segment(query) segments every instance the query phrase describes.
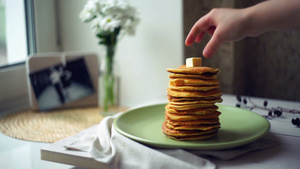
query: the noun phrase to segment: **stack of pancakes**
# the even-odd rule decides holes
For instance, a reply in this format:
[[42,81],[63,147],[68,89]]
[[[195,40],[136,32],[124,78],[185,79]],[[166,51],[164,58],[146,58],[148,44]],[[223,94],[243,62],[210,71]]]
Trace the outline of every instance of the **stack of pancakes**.
[[201,140],[210,138],[216,135],[220,127],[219,118],[220,113],[215,103],[222,102],[221,98],[222,94],[218,80],[216,80],[219,69],[207,67],[187,67],[183,65],[176,69],[167,69],[168,72],[173,73],[169,75],[170,79],[169,87],[167,90],[169,103],[165,106],[165,120],[162,127],[164,134],[171,138],[178,140]]

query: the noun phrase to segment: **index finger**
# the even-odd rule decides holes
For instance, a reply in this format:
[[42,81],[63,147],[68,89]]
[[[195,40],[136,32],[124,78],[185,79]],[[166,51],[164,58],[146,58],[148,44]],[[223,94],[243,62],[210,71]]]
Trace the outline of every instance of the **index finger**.
[[199,42],[199,38],[197,39],[198,36],[205,33],[211,26],[215,26],[211,23],[214,23],[209,19],[208,15],[205,15],[197,21],[191,29],[187,37],[186,38],[185,44],[188,46],[192,45],[195,41]]

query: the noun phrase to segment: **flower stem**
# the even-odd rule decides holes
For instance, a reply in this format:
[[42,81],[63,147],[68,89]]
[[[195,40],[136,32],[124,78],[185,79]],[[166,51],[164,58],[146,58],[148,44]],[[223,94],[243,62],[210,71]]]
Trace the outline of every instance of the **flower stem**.
[[104,111],[107,111],[109,107],[114,105],[115,104],[114,91],[114,74],[113,69],[114,71],[113,62],[115,50],[115,45],[106,45],[105,67],[104,78]]

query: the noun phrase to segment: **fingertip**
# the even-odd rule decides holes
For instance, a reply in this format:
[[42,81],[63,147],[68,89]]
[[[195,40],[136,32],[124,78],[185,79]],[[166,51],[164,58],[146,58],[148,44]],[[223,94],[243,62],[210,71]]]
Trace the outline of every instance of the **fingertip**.
[[202,53],[205,58],[209,58],[213,55],[212,54],[211,50],[210,50],[206,48],[202,51],[204,52]]
[[185,42],[186,47],[187,46],[191,46],[191,43],[190,43],[186,41]]
[[211,57],[217,50],[223,41],[222,40],[219,36],[215,33],[209,41],[205,47],[203,51],[203,56],[207,58]]
[[187,37],[185,43],[186,46],[191,46],[193,43],[195,41],[190,39],[192,38]]

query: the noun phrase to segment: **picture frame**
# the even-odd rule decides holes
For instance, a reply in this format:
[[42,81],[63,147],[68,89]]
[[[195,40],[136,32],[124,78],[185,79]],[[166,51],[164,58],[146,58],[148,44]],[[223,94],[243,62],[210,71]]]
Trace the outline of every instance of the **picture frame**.
[[26,68],[28,89],[30,105],[33,110],[46,111],[63,108],[71,108],[87,106],[98,106],[98,90],[99,64],[98,55],[91,53],[67,52],[63,52],[61,53],[42,53],[31,55],[26,61]]

